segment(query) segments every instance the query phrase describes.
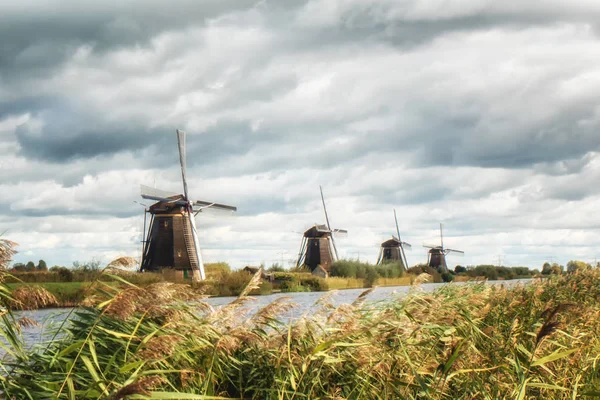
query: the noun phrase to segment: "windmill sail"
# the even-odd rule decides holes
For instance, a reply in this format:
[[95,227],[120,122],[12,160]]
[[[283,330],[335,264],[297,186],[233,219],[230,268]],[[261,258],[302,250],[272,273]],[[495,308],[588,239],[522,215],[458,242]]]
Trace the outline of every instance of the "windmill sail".
[[188,193],[187,181],[186,176],[187,175],[186,170],[186,136],[185,131],[177,130],[177,135],[179,154],[181,170],[184,193],[185,200],[189,200]]
[[401,239],[398,222],[397,217],[396,211],[394,208],[394,215],[396,227],[396,232],[397,230],[399,244],[401,252],[402,260],[404,264],[405,268],[408,268],[408,265],[404,249],[403,243]]
[[181,194],[177,194],[170,192],[154,188],[145,185],[141,185],[141,197],[145,199],[168,202],[179,202],[179,204],[186,204],[183,200],[183,196]]
[[194,205],[203,208],[219,209],[219,210],[235,212],[237,211],[237,207],[221,204],[217,203],[213,203],[205,201],[196,201],[195,200]]
[[[327,225],[327,227],[330,233],[332,232],[326,207],[323,191],[321,186],[319,186],[320,190],[321,197]],[[337,250],[335,243],[334,236],[330,234],[331,240],[331,241],[334,251],[335,256],[335,260],[336,262],[339,258]]]

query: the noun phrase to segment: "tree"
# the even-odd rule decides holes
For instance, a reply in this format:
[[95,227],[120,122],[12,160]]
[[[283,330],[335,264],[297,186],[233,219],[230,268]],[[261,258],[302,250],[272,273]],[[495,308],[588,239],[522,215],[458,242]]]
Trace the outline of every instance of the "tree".
[[548,275],[552,273],[552,266],[550,263],[546,262],[543,265],[542,270],[542,274],[544,275]]
[[571,273],[580,270],[585,270],[592,267],[591,266],[591,265],[582,261],[574,260],[572,260],[567,263],[567,272]]
[[48,269],[46,262],[42,259],[40,259],[36,268],[39,271],[47,271]]
[[370,268],[366,270],[366,275],[364,281],[366,287],[373,287],[376,283],[379,277],[379,276],[375,269],[374,268]]
[[65,267],[59,267],[55,270],[58,276],[60,282],[72,282],[73,280],[73,272],[67,268]]
[[85,272],[96,272],[100,270],[100,261],[96,259],[92,259],[92,260],[87,262],[81,263],[78,261],[74,261],[73,264],[73,269],[75,270],[79,270]]
[[34,271],[36,268],[35,264],[31,261],[30,261],[26,264],[25,269],[28,272]]
[[552,274],[557,275],[561,275],[564,270],[564,266],[560,265],[556,263],[553,263],[551,267]]
[[456,265],[458,266],[455,266],[454,271],[456,274],[462,273],[466,273],[467,271],[468,270],[464,267],[460,265]]
[[21,272],[25,271],[25,264],[21,263],[15,263],[12,268],[14,271]]

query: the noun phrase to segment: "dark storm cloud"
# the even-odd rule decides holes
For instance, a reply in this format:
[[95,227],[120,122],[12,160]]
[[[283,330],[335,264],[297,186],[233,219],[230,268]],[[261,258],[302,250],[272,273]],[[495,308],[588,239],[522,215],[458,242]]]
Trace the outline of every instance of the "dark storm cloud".
[[101,53],[113,49],[131,46],[146,46],[154,37],[162,32],[175,29],[180,30],[192,26],[202,26],[207,19],[216,17],[222,13],[246,9],[256,4],[256,0],[213,0],[200,2],[187,0],[175,4],[156,1],[125,1],[111,4],[92,1],[51,1],[41,5],[35,2],[18,6],[0,4],[0,35],[3,39],[0,49],[0,70],[3,76],[21,76],[25,72],[35,75],[49,75],[81,45],[90,45],[96,51]]
[[[115,9],[94,6],[91,13],[79,14],[77,8],[60,13],[42,10],[34,12],[11,11],[4,14],[5,24],[0,24],[0,34],[13,40],[6,41],[0,53],[0,70],[26,72],[29,67],[41,68],[56,64],[78,45],[89,43],[98,51],[144,45],[159,33],[173,29],[181,30],[189,26],[202,26],[207,18],[216,17],[222,13],[251,8],[256,2],[213,2],[206,3],[184,2],[169,8],[169,13],[161,4],[127,2]],[[371,151],[415,151],[421,155],[416,161],[422,165],[480,165],[488,167],[522,168],[538,163],[578,157],[588,151],[598,149],[600,140],[590,135],[575,137],[570,140],[555,140],[561,135],[539,135],[537,131],[550,130],[560,133],[572,131],[578,122],[574,115],[560,115],[546,125],[507,134],[506,143],[489,143],[476,137],[499,136],[488,128],[478,126],[480,116],[465,119],[443,114],[445,110],[438,110],[434,126],[423,125],[410,132],[390,131],[372,135],[355,138],[353,144],[333,150],[329,154],[316,150],[308,160],[289,159],[288,167],[307,162],[323,167],[344,163]],[[409,46],[421,45],[447,32],[460,30],[464,32],[495,27],[553,23],[561,19],[578,19],[578,15],[551,13],[520,15],[498,12],[489,15],[483,12],[446,19],[413,18],[409,20],[401,14],[391,18],[385,17],[386,7],[376,7],[368,4],[340,13],[334,26],[322,28],[303,27],[307,34],[289,35],[292,40],[301,40],[296,49],[353,43],[360,38]],[[41,114],[45,120],[41,133],[32,133],[26,125],[19,128],[17,136],[24,155],[62,163],[76,158],[88,158],[156,146],[161,152],[170,143],[163,127],[148,129],[142,122],[128,121],[121,126],[102,121],[107,117],[101,114],[89,117],[89,111],[52,109]],[[313,140],[318,131],[321,138],[332,136],[331,127],[320,121],[316,129],[311,125],[288,127],[282,132],[249,132],[249,121],[222,120],[202,136],[203,144],[196,151],[201,164],[207,164],[219,157],[239,157],[269,141],[276,145],[279,140],[290,143]],[[210,105],[206,112],[240,106],[249,101],[268,101],[287,93],[299,83],[293,74],[254,85],[253,73],[261,68],[258,62],[243,69],[239,79],[227,94]],[[21,99],[6,104],[0,111],[5,114],[39,109],[40,105]],[[289,5],[283,15],[293,17],[289,10],[299,11],[301,3],[297,2]],[[259,11],[279,15],[270,2]],[[433,121],[428,110],[415,110],[422,113],[422,121]],[[265,20],[274,27],[285,28],[272,17]],[[584,113],[592,111],[589,107],[575,112]],[[473,140],[477,146],[468,146]]]
[[41,128],[30,122],[20,125],[15,132],[22,154],[28,157],[53,162],[64,163],[83,158],[91,158],[126,151],[135,151],[143,149],[153,143],[153,138],[159,137],[162,131],[156,128],[148,128],[138,123],[128,121],[120,123],[108,122],[91,115],[68,106],[42,111],[38,116],[44,121]]
[[22,218],[23,217],[37,217],[35,218],[53,216],[69,216],[85,218],[91,218],[103,216],[108,216],[118,218],[128,218],[140,215],[138,208],[130,207],[126,209],[113,208],[109,209],[95,209],[93,204],[85,209],[73,210],[59,206],[49,205],[49,207],[32,209],[24,208],[17,210],[9,210],[4,215]]
[[15,99],[7,100],[0,99],[0,121],[8,117],[21,115],[32,112],[36,112],[47,107],[55,101],[54,97],[50,96],[28,96]]
[[[91,45],[96,52],[132,46],[146,46],[155,37],[162,32],[203,26],[207,20],[228,13],[245,10],[254,7],[263,12],[272,26],[276,28],[287,28],[295,13],[302,9],[306,1],[287,1],[283,3],[271,1],[243,0],[179,1],[173,4],[157,1],[134,1],[111,4],[91,1],[67,2],[48,2],[43,6],[35,2],[0,6],[0,36],[4,39],[0,48],[0,69],[3,75],[28,73],[49,75],[81,45]],[[336,26],[309,31],[302,41],[312,45],[327,45],[331,42],[346,42],[366,38],[383,39],[402,46],[409,46],[426,42],[444,33],[454,31],[466,31],[501,26],[527,26],[591,18],[588,12],[554,12],[550,10],[533,10],[527,14],[510,13],[501,11],[474,11],[472,15],[459,15],[453,18],[409,17],[400,12],[391,18],[386,14],[394,10],[394,3],[380,4],[366,2],[360,6],[342,11],[336,18]]]

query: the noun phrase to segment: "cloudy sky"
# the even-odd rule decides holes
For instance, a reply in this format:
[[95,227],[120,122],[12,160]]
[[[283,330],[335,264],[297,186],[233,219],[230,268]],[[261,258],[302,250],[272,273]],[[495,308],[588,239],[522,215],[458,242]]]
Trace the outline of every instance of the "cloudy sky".
[[315,222],[324,223],[318,186],[323,185],[333,226],[350,230],[347,238],[338,240],[340,255],[375,262],[379,244],[394,232],[393,209],[397,209],[403,238],[414,246],[407,256],[410,264],[426,261],[425,243],[436,243],[439,221],[445,224],[447,246],[466,251],[465,257],[449,256],[449,264],[504,263],[537,267],[550,258],[565,264],[570,259],[594,260],[600,240],[600,69],[600,3],[594,0],[548,1],[438,0],[184,0],[180,1],[130,0],[120,2],[27,0],[0,3],[0,233],[21,244],[15,261],[44,259],[51,265],[140,254],[143,208],[137,204],[140,184],[181,192],[175,129],[188,131],[189,192],[195,198],[238,205],[237,217],[198,217],[205,261],[228,261],[233,267],[296,258],[302,231]]

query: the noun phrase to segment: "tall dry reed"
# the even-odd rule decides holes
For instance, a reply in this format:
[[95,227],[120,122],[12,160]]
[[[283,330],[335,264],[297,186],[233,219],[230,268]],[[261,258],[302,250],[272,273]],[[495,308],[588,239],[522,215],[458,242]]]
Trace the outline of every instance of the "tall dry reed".
[[103,300],[78,309],[54,341],[42,348],[24,350],[8,310],[3,317],[2,335],[9,338],[9,355],[2,366],[6,379],[0,379],[1,390],[7,397],[28,398],[124,399],[128,398],[185,399],[215,398],[252,399],[534,399],[542,398],[571,399],[597,395],[600,384],[598,361],[600,352],[600,271],[592,270],[552,278],[510,288],[488,284],[446,285],[432,294],[418,290],[418,284],[428,278],[423,275],[408,296],[374,303],[366,292],[350,304],[335,306],[327,293],[305,316],[285,322],[292,303],[283,297],[253,314],[246,313],[245,308],[252,300],[247,294],[260,283],[257,275],[242,296],[229,305],[215,309],[202,302],[202,295],[186,287],[169,284],[158,284],[143,288],[132,285],[123,290],[112,287],[101,288]]

